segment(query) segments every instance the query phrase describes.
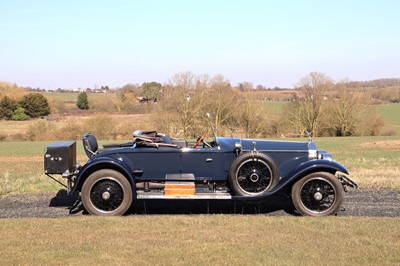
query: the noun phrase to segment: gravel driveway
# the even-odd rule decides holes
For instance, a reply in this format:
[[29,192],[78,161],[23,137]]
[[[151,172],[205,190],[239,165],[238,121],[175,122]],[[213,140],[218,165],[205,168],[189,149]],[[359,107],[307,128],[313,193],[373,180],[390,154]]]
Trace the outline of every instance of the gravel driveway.
[[[228,201],[182,200],[178,201],[172,200],[139,200],[134,203],[129,213],[142,215],[149,214],[196,214],[219,213],[227,213],[260,214],[271,216],[295,215],[293,206],[290,199],[286,196],[282,195],[272,197],[261,203],[257,203]],[[15,195],[11,194],[0,197],[0,218],[54,217],[64,217],[76,215],[80,216],[86,214],[77,195],[71,196],[67,196],[65,190],[61,190],[57,193],[37,194],[21,194]],[[357,190],[352,190],[346,193],[344,202],[338,216],[358,216],[381,217],[400,217],[400,190],[370,190],[361,189]]]

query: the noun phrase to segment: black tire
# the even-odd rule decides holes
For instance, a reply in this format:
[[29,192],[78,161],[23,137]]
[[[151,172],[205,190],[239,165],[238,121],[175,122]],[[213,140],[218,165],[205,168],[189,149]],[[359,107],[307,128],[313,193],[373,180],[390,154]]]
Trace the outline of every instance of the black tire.
[[87,178],[82,187],[81,194],[82,201],[85,208],[91,215],[108,216],[119,216],[124,214],[131,206],[133,195],[131,185],[124,175],[114,170],[108,169],[102,169],[93,173]]
[[249,152],[240,155],[235,159],[230,168],[229,175],[229,180],[231,188],[236,195],[245,196],[260,196],[266,193],[277,185],[279,181],[279,171],[273,160],[268,156],[259,152]]
[[296,182],[292,188],[292,200],[294,205],[300,214],[306,216],[313,216],[315,217],[333,215],[337,213],[343,201],[344,195],[344,191],[340,182],[333,174],[326,172],[317,172],[308,175]]

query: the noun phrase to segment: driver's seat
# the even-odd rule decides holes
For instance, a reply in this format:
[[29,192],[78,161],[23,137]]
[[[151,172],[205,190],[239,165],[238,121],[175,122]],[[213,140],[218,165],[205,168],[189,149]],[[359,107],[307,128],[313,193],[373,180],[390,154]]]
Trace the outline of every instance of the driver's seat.
[[90,158],[94,155],[98,153],[98,144],[97,140],[94,135],[93,135],[89,132],[85,134],[82,139],[83,143],[83,145],[86,155]]

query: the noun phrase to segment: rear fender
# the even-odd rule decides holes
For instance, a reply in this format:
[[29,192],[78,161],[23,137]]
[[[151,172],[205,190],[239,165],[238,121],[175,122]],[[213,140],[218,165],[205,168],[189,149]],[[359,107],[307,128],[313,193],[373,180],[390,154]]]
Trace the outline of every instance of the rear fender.
[[80,169],[79,173],[77,176],[71,191],[69,194],[72,194],[77,191],[81,190],[83,184],[89,175],[98,170],[105,169],[110,169],[115,170],[119,172],[125,176],[128,180],[133,188],[135,183],[132,168],[128,164],[124,162],[123,158],[116,159],[109,157],[103,157],[93,160],[95,161],[90,161]]

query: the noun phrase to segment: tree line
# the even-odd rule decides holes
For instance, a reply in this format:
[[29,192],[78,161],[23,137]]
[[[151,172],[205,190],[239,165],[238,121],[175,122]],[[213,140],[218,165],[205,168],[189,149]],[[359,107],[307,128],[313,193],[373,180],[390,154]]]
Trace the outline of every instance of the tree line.
[[297,85],[292,100],[286,105],[280,115],[269,114],[264,106],[269,103],[262,98],[252,88],[251,84],[244,84],[239,88],[233,89],[227,79],[220,75],[210,78],[206,78],[187,72],[176,75],[171,79],[168,90],[163,93],[157,110],[162,116],[162,126],[164,131],[181,135],[187,137],[202,131],[207,125],[204,117],[204,113],[211,113],[213,127],[223,135],[234,135],[238,134],[248,137],[261,137],[285,135],[303,135],[306,130],[313,136],[340,136],[377,135],[384,124],[383,119],[372,109],[368,105],[367,95],[361,91],[351,89],[348,81],[335,82],[328,76],[322,73],[312,72],[301,79]]
[[[378,135],[384,124],[383,120],[370,106],[372,93],[366,93],[365,88],[354,87],[354,83],[345,80],[336,82],[324,73],[313,72],[306,75],[298,82],[293,90],[266,90],[258,85],[256,90],[251,82],[243,82],[234,87],[222,74],[211,77],[207,75],[196,75],[191,72],[184,72],[173,75],[167,83],[147,82],[140,85],[128,84],[118,89],[107,90],[107,97],[90,98],[90,93],[82,92],[77,96],[76,105],[78,109],[107,113],[123,113],[128,114],[151,113],[158,131],[174,136],[190,138],[209,127],[205,114],[210,113],[213,125],[219,135],[253,137],[260,137],[290,135],[303,135],[304,131],[308,131],[314,136],[339,136]],[[50,108],[47,100],[41,93],[31,93],[21,95],[18,100],[6,95],[1,98],[0,105],[0,118],[22,120],[46,115],[50,113]],[[280,114],[269,112],[266,107],[271,99],[286,100],[283,110]],[[62,109],[59,104],[52,103],[52,109],[57,113],[57,108]],[[400,89],[395,87],[392,91],[399,92],[400,99]]]

